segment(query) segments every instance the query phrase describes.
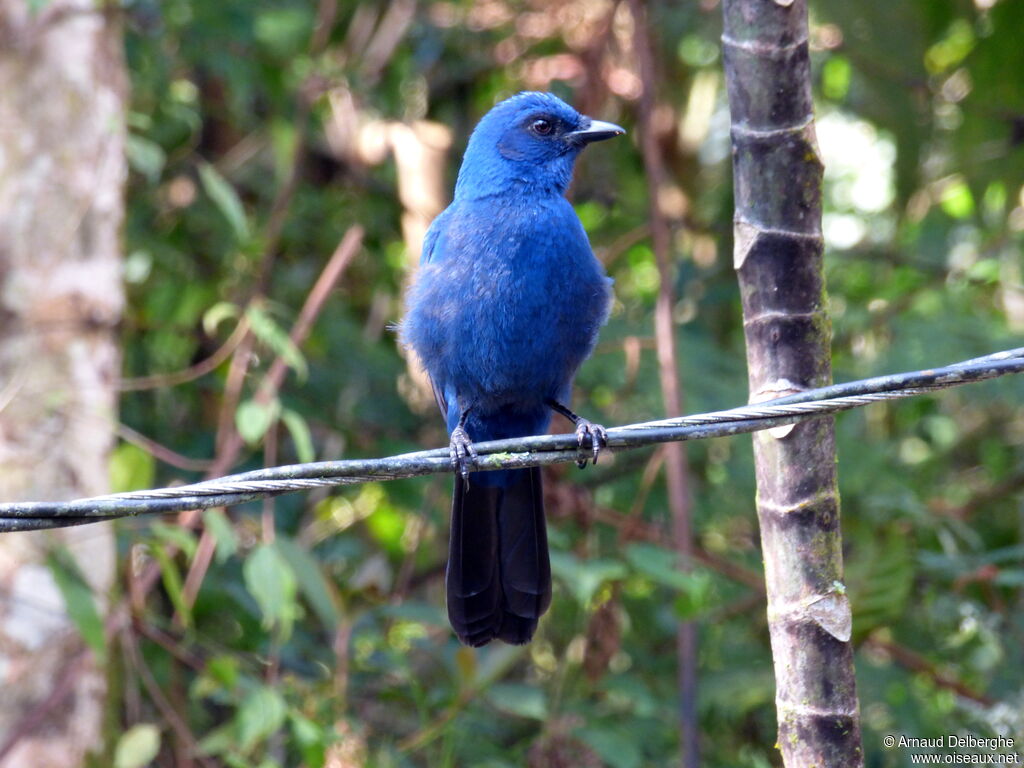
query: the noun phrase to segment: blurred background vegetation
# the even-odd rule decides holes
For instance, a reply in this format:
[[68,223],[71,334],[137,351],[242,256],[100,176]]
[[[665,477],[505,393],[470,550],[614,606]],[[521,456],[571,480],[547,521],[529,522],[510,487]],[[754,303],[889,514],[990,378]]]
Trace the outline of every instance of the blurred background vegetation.
[[[379,456],[447,443],[436,407],[398,348],[393,331],[424,227],[446,203],[469,130],[494,101],[523,89],[553,90],[583,112],[624,125],[631,135],[584,153],[571,195],[599,256],[616,280],[616,309],[576,387],[576,410],[611,426],[661,416],[652,319],[659,278],[649,240],[648,196],[636,129],[641,88],[629,5],[615,0],[487,0],[483,2],[310,0],[134,0],[126,5],[126,50],[131,82],[124,364],[121,437],[111,468],[115,491],[192,480],[207,472],[316,459]],[[778,766],[772,674],[765,619],[749,437],[688,445],[698,555],[692,572],[675,571],[658,451],[624,452],[583,473],[562,466],[548,473],[547,493],[556,599],[529,647],[460,648],[446,624],[443,593],[450,478],[434,477],[305,494],[204,516],[202,528],[140,520],[120,524],[119,544],[135,621],[108,660],[115,674],[110,726],[128,763],[160,739],[159,766],[193,765],[185,755],[197,741],[209,766],[664,766],[679,756],[675,632],[682,617],[699,624],[699,725],[705,766]],[[1024,322],[1021,245],[1024,240],[1024,4],[1015,0],[821,0],[810,7],[818,135],[826,162],[826,253],[837,381],[936,365],[1019,345]],[[1024,738],[1024,429],[1022,384],[1010,379],[847,413],[838,419],[840,482],[867,764],[895,767],[905,755],[880,747],[886,732],[928,737],[957,731]],[[743,335],[731,251],[731,167],[717,0],[648,4],[657,78],[653,125],[672,180],[658,192],[659,209],[672,221],[676,328],[688,412],[733,406],[746,401]],[[287,340],[311,289],[344,235],[363,238],[301,345]],[[161,574],[156,590],[141,598],[137,577],[150,565]],[[279,387],[268,373],[277,358],[289,368]],[[210,359],[190,376],[167,377]]]

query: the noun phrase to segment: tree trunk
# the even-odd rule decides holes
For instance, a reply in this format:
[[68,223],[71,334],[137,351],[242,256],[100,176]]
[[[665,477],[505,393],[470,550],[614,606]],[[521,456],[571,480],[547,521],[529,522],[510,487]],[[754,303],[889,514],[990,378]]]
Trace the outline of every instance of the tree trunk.
[[[94,0],[52,0],[42,4],[19,0],[6,0],[0,4],[0,498],[7,500],[53,500],[95,495],[107,491],[108,456],[113,440],[119,359],[115,334],[122,310],[120,229],[123,217],[125,77],[119,28]],[[106,686],[104,668],[84,650],[47,563],[47,555],[60,546],[69,549],[102,609],[114,575],[114,544],[111,526],[105,524],[56,532],[8,534],[0,537],[0,689],[0,763],[4,768],[81,766],[87,753],[100,745]],[[51,694],[72,685],[71,693],[41,717],[26,717]]]
[[[754,402],[831,383],[830,334],[822,266],[821,203],[822,164],[813,125],[806,0],[724,0],[724,57],[732,119],[735,201],[735,263],[742,295],[751,398]],[[758,509],[768,598],[768,616],[777,687],[778,743],[787,768],[863,766],[853,659],[850,606],[842,582],[842,555],[833,422],[829,417],[754,435]]]

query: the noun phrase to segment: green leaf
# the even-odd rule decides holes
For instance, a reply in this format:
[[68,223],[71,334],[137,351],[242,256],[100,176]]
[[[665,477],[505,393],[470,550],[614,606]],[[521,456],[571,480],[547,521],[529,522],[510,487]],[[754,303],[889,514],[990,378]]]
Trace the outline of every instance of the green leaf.
[[607,765],[617,768],[636,768],[642,764],[643,756],[634,738],[627,732],[619,728],[601,728],[589,726],[576,731],[576,735],[599,755]]
[[880,529],[872,536],[864,539],[858,543],[858,557],[850,559],[846,569],[847,592],[851,600],[853,614],[856,618],[854,629],[856,639],[863,638],[879,627],[897,622],[905,615],[913,590],[915,571],[912,544],[908,537],[894,528]]
[[487,699],[494,706],[500,710],[509,714],[539,720],[547,719],[548,709],[543,689],[525,684],[510,684],[496,684],[490,687],[487,692]]
[[288,563],[296,576],[299,588],[303,595],[326,628],[333,633],[340,622],[341,615],[335,590],[333,586],[325,576],[319,563],[308,550],[304,548],[295,540],[279,534],[275,541],[276,548]]
[[159,752],[161,739],[159,729],[155,724],[143,723],[132,727],[120,736],[115,749],[114,768],[142,768],[154,760]]
[[191,613],[185,599],[181,577],[176,565],[165,549],[162,543],[153,541],[149,547],[149,552],[157,562],[160,568],[163,585],[184,626],[188,627],[192,624]]
[[211,508],[203,512],[204,524],[214,537],[216,544],[216,559],[218,564],[222,564],[238,552],[238,541],[233,527],[227,517],[221,509]]
[[196,538],[190,531],[175,525],[170,525],[157,521],[152,524],[151,531],[157,538],[174,546],[183,552],[190,561],[194,558],[197,546]]
[[245,561],[243,572],[247,589],[257,602],[263,615],[263,622],[265,629],[277,628],[283,641],[289,636],[293,624],[298,615],[297,594],[297,581],[295,573],[286,559],[275,545],[263,544],[256,548]]
[[68,615],[83,639],[101,661],[105,659],[106,643],[104,625],[91,589],[73,556],[67,549],[60,547],[50,552],[47,557],[47,563],[56,584],[64,600]]
[[687,583],[675,601],[674,606],[677,615],[683,619],[693,619],[711,609],[712,585],[712,577],[706,570],[695,570],[683,575]]
[[684,590],[689,587],[690,581],[687,574],[679,569],[675,552],[649,544],[636,542],[626,547],[626,559],[634,569],[658,583],[676,589]]
[[221,322],[227,319],[234,319],[240,317],[240,309],[236,304],[226,301],[222,301],[215,304],[205,311],[202,318],[202,324],[204,332],[210,336],[214,335]]
[[606,559],[583,560],[568,552],[556,552],[550,554],[552,572],[564,581],[574,594],[581,605],[587,605],[600,587],[607,581],[622,579],[628,573],[625,565],[618,561]]
[[291,732],[305,765],[312,766],[324,765],[327,736],[326,730],[321,725],[293,710],[289,714],[290,728]]
[[233,692],[240,678],[240,662],[238,657],[226,654],[210,658],[204,666],[204,671],[191,683],[189,695],[194,700],[209,698],[222,702],[228,698],[224,695]]
[[230,690],[236,685],[239,679],[240,662],[237,657],[229,655],[221,655],[210,658],[205,667],[206,673],[226,689]]
[[297,412],[290,409],[284,409],[281,413],[281,419],[291,435],[299,462],[306,463],[315,461],[315,453],[310,430],[304,418]]
[[160,145],[148,139],[135,134],[129,134],[126,139],[125,152],[130,166],[145,177],[151,184],[157,182],[166,163],[166,154]]
[[201,183],[205,191],[212,201],[216,205],[231,227],[237,240],[242,241],[249,239],[250,230],[242,202],[235,190],[216,168],[208,163],[202,162],[198,168]]
[[682,618],[692,618],[709,608],[712,583],[711,575],[705,570],[684,571],[680,569],[675,551],[644,543],[633,543],[626,548],[626,558],[636,571],[657,583],[680,592],[675,602],[676,613]]
[[256,39],[270,50],[275,55],[281,58],[290,58],[304,52],[313,22],[312,14],[306,8],[282,8],[263,11],[256,15],[254,25],[254,34]]
[[109,462],[109,477],[111,493],[120,493],[128,491],[152,488],[154,483],[155,473],[155,462],[151,454],[132,443],[122,442],[112,451]]
[[221,755],[237,748],[237,737],[235,724],[231,723],[213,729],[199,741],[198,746],[201,753],[205,755]]
[[267,686],[260,686],[257,690],[245,697],[236,715],[240,745],[242,750],[248,752],[260,742],[278,731],[284,725],[287,709],[285,701],[277,691]]
[[962,178],[952,181],[943,189],[940,200],[940,204],[943,211],[953,218],[964,219],[973,215],[975,209],[973,196],[969,188]]
[[246,400],[239,404],[235,414],[236,427],[240,435],[248,444],[253,445],[258,443],[275,422],[279,415],[281,406],[279,401],[275,398],[268,403],[263,403],[253,399]]
[[270,127],[270,141],[273,154],[275,178],[278,184],[286,183],[288,177],[294,164],[296,143],[299,137],[294,121],[287,119],[275,119]]
[[275,353],[281,357],[287,365],[295,371],[300,380],[304,380],[308,375],[308,366],[304,357],[301,352],[288,335],[266,311],[254,304],[248,308],[246,315],[255,336]]
[[849,59],[840,55],[832,55],[823,64],[821,77],[823,94],[828,98],[837,101],[842,101],[848,93],[850,85],[852,68]]

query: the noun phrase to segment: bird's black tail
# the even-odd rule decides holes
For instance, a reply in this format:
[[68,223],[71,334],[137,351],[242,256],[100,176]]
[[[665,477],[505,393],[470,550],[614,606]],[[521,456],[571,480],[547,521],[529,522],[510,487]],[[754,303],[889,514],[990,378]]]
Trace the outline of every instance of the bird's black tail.
[[551,602],[551,578],[542,494],[540,468],[507,471],[508,481],[499,486],[475,484],[472,477],[467,488],[457,476],[454,490],[447,578],[447,603],[450,622],[461,641],[471,646],[482,646],[496,638],[511,644],[525,644],[534,635],[539,619]]

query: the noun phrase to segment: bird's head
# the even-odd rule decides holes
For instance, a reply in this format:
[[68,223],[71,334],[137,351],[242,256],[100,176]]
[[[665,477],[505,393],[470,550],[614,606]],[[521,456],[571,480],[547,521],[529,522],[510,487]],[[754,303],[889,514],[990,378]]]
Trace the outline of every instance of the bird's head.
[[507,193],[523,186],[542,192],[564,193],[570,182],[576,157],[587,144],[625,134],[624,130],[617,125],[592,119],[579,113],[552,93],[524,92],[500,102],[482,118],[470,138],[456,186],[456,197],[471,198]]

